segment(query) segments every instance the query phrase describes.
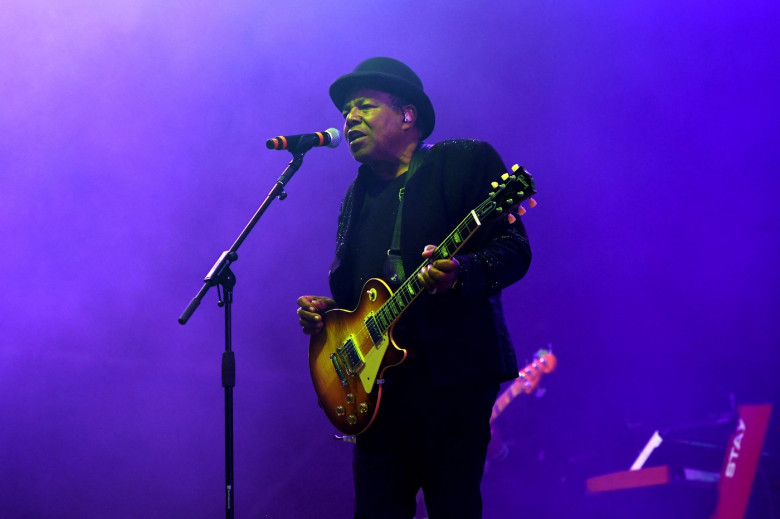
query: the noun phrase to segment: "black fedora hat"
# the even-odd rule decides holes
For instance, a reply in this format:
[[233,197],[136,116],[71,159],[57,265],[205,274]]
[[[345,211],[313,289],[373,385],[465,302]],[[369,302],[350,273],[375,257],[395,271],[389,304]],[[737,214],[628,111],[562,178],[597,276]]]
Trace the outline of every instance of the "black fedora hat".
[[353,72],[340,77],[330,86],[329,93],[332,100],[338,109],[342,109],[347,101],[347,96],[359,89],[372,89],[396,95],[407,102],[416,106],[418,113],[418,125],[422,131],[421,138],[425,139],[431,134],[435,123],[435,115],[432,103],[424,91],[422,82],[412,69],[400,61],[386,57],[376,57],[365,60],[358,65]]

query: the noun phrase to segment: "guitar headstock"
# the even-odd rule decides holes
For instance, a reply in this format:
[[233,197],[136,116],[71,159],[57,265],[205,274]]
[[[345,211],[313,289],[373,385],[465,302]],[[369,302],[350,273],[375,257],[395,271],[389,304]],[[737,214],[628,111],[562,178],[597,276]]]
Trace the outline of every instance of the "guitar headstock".
[[553,371],[557,364],[557,360],[552,351],[545,349],[540,349],[535,355],[535,359],[521,370],[519,374],[519,379],[523,387],[523,392],[527,393],[531,393],[536,390],[543,374],[547,374]]
[[504,173],[500,178],[501,182],[496,181],[491,183],[492,190],[487,199],[477,209],[478,215],[482,218],[499,215],[505,213],[509,213],[510,223],[514,222],[514,216],[511,212],[516,211],[519,216],[524,214],[528,211],[520,204],[528,199],[530,208],[536,207],[536,201],[531,197],[536,193],[535,184],[532,176],[522,167],[516,164],[512,168],[512,174]]

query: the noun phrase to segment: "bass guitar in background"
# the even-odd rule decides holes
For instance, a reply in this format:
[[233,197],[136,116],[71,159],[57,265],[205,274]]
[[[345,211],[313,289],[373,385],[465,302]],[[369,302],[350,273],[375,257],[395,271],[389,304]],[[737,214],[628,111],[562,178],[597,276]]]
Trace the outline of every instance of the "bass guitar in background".
[[506,458],[508,446],[502,439],[499,431],[494,425],[495,420],[514,400],[518,396],[524,394],[530,394],[536,391],[542,376],[551,372],[556,368],[557,359],[552,352],[551,345],[547,348],[538,350],[534,356],[534,360],[519,372],[519,376],[499,396],[494,404],[490,420],[491,428],[491,441],[488,447],[488,459],[499,460]]

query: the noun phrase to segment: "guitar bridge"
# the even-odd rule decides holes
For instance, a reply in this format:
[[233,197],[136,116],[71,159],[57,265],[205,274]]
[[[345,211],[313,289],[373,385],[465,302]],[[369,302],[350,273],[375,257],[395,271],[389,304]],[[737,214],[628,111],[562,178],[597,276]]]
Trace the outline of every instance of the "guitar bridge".
[[340,380],[343,387],[348,387],[348,382],[344,370],[341,365],[338,357],[336,353],[329,355],[332,362],[335,370]]

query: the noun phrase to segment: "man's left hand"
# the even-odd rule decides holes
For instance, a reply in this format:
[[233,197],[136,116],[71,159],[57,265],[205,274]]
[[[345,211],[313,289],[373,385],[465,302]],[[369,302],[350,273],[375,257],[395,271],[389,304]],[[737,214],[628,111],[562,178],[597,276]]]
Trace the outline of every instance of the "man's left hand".
[[[457,260],[454,257],[450,259],[439,259],[427,264],[418,274],[418,278],[423,284],[430,294],[435,294],[444,292],[454,287],[457,282],[460,266]],[[422,254],[424,258],[429,259],[433,256],[436,246],[432,245],[427,245]]]

